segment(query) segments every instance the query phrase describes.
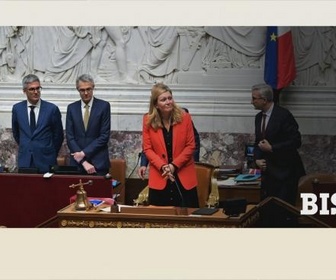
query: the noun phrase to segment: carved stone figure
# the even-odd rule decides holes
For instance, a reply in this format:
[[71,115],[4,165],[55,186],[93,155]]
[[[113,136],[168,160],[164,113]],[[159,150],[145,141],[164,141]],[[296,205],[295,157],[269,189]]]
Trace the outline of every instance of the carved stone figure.
[[54,45],[55,47],[58,37],[58,27],[54,26],[35,26],[31,28],[31,48],[30,52],[32,63],[31,70],[43,80],[44,75],[51,62],[51,58],[53,54],[54,50]]
[[54,52],[51,58],[51,62],[47,70],[45,80],[49,82],[62,83],[71,83],[75,82],[76,78],[82,74],[91,72],[91,49],[101,42],[101,31],[102,27],[87,27],[83,26],[79,27],[71,26],[73,27],[64,27],[60,26],[58,29],[59,35],[54,50]]
[[119,80],[109,82],[123,82],[125,83],[134,82],[128,75],[127,66],[127,62],[125,44],[120,27],[108,26],[110,27],[96,26],[81,26],[79,27],[73,26],[71,27],[58,27],[59,39],[57,40],[53,55],[52,56],[50,65],[47,70],[46,80],[51,82],[66,83],[74,82],[77,76],[85,73],[89,73],[95,78],[97,82],[107,82],[107,80],[99,76],[99,67],[101,63],[102,55],[108,39],[111,39],[115,45],[115,54],[119,75]]
[[123,83],[137,83],[134,79],[129,76],[129,73],[127,63],[126,42],[124,34],[130,36],[131,32],[130,33],[131,28],[129,27],[108,26],[104,26],[101,33],[101,43],[97,44],[92,50],[91,63],[91,74],[95,77],[96,82],[103,81],[107,82],[103,78],[99,76],[99,68],[103,54],[104,49],[107,45],[108,38],[110,39],[115,46],[115,50],[111,51],[110,58],[112,55],[112,51],[114,54],[114,58],[116,62],[119,75],[119,79],[118,82]]
[[208,36],[208,42],[203,56],[202,67],[206,70],[213,68],[219,69],[228,68],[260,68],[264,65],[261,64],[261,59],[265,51],[266,27],[240,27],[206,26],[204,29]]
[[147,45],[143,59],[139,68],[139,79],[146,83],[151,83],[155,80],[163,81],[166,83],[176,83],[176,74],[179,70],[178,61],[178,39],[179,39],[176,27],[170,26],[150,26],[141,31],[146,34],[142,36],[148,39]]
[[308,86],[327,85],[327,78],[326,74],[331,65],[333,59],[335,62],[335,55],[331,60],[331,48],[335,49],[335,45],[336,41],[332,42],[331,31],[332,31],[331,27],[312,27],[306,26],[304,27],[293,27],[292,30],[297,72],[297,76],[295,80],[295,85],[304,85]]
[[12,33],[12,27],[8,26],[4,26],[0,27],[0,81],[7,81],[7,75],[14,72],[15,71],[15,67],[14,56],[11,49],[9,49],[9,40],[10,40],[8,36],[9,33]]
[[11,82],[16,81],[21,79],[25,73],[31,69],[31,64],[30,57],[28,52],[29,50],[30,41],[31,33],[30,35],[31,27],[5,26],[1,27],[0,36],[0,52],[1,58],[0,62],[1,72],[1,80]]
[[[0,82],[20,82],[23,76],[29,73],[33,73],[39,76],[41,80],[60,84],[65,83],[74,83],[75,79],[83,73],[90,73],[98,83],[152,83],[157,80],[172,84],[195,83],[201,83],[207,79],[212,83],[221,83],[221,79],[217,79],[221,74],[220,70],[225,70],[227,74],[229,69],[258,69],[262,73],[264,61],[266,26],[134,26],[130,27],[124,26],[0,26]],[[292,28],[293,42],[295,51],[297,75],[294,85],[299,86],[336,86],[336,27],[322,27],[298,26]]]

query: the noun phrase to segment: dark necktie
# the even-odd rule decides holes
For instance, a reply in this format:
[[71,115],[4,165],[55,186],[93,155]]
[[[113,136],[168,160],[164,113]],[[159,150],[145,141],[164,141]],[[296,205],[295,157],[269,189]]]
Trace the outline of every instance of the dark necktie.
[[262,127],[261,129],[262,139],[265,139],[265,135],[266,123],[266,115],[264,112],[262,115]]
[[85,108],[84,115],[84,120],[83,118],[85,130],[87,130],[88,123],[89,119],[89,113],[90,115],[89,109],[89,105],[87,104],[83,107]]
[[31,110],[30,111],[30,128],[32,133],[33,133],[36,127],[36,121],[35,114],[34,110],[36,106],[29,106]]

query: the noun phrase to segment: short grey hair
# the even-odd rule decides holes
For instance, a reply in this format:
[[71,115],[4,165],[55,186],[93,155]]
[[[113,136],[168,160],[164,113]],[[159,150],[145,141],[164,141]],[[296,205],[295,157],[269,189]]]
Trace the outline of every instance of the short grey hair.
[[28,85],[29,84],[35,82],[39,82],[40,84],[40,80],[39,77],[33,74],[29,74],[27,75],[23,78],[22,83],[23,89],[26,89]]
[[76,88],[78,88],[79,82],[87,82],[92,83],[93,86],[95,86],[94,80],[92,76],[88,74],[83,74],[79,76],[76,80]]
[[258,91],[260,93],[261,97],[265,98],[268,101],[273,101],[273,91],[272,87],[267,84],[257,84],[252,86],[252,92],[254,91]]

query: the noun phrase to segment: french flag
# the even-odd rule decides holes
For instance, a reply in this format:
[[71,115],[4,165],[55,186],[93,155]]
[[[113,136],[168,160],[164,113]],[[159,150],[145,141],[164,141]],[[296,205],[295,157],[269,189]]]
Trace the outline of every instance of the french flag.
[[281,26],[279,27],[267,27],[267,33],[266,48],[265,57],[264,78],[265,82],[270,85],[274,89],[279,90],[287,86],[294,80],[296,76],[296,72],[294,52],[292,37],[290,27]]

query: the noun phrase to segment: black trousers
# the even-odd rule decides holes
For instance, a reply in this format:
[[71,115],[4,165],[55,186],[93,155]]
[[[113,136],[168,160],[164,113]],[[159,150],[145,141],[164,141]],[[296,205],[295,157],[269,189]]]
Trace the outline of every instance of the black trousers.
[[184,207],[197,208],[199,207],[197,191],[197,187],[196,186],[190,190],[186,190],[179,181],[177,177],[175,178],[177,179],[174,183],[167,179],[167,184],[163,190],[156,190],[149,187],[149,196],[148,200],[150,205],[163,206],[173,206]]

